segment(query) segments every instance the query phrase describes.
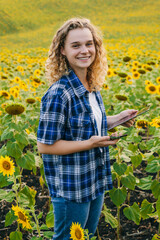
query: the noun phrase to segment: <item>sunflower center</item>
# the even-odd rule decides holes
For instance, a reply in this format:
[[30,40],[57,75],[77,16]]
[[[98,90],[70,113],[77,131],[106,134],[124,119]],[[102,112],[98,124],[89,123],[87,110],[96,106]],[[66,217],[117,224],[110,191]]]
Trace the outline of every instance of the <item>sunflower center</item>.
[[78,229],[75,230],[75,235],[77,239],[81,239],[82,238],[82,234],[80,230]]
[[26,218],[24,214],[23,213],[19,211],[18,213],[19,219],[20,219],[25,222],[26,222]]
[[5,170],[9,170],[11,167],[10,163],[8,161],[4,161],[3,163],[3,167]]
[[150,86],[150,90],[153,91],[155,91],[155,87],[154,86]]

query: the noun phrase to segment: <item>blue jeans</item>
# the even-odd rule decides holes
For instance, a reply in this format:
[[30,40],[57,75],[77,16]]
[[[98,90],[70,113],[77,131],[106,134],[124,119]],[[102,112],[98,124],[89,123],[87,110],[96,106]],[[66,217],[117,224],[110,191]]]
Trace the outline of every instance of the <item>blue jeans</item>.
[[73,201],[69,201],[61,197],[55,198],[52,199],[53,206],[54,210],[54,231],[53,240],[69,240],[71,235],[70,234],[70,228],[72,224],[72,222],[81,224],[82,229],[88,229],[90,234],[91,233],[92,233],[91,237],[93,237],[96,231],[103,204],[104,196],[104,194],[100,195],[96,199],[86,203],[78,203]]

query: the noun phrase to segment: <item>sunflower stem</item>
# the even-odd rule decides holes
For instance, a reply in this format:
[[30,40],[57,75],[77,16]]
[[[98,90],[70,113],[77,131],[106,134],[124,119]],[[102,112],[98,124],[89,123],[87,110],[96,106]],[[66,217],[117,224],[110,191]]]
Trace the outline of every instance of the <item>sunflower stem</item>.
[[38,233],[39,237],[41,237],[40,232],[39,222],[36,215],[34,209],[33,211],[33,216],[35,220]]

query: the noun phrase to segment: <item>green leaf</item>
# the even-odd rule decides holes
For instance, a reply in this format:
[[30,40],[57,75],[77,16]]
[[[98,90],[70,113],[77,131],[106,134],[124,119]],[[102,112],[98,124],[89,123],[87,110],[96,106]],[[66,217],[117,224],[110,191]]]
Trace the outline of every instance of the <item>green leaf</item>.
[[102,212],[104,214],[105,218],[105,222],[110,224],[112,228],[117,228],[118,224],[118,222],[116,218],[112,215],[110,210],[107,208],[105,204],[104,203],[104,208]]
[[41,219],[43,215],[43,212],[42,212],[36,217],[39,219]]
[[138,146],[130,143],[128,147],[129,150],[133,152],[136,152],[138,148]]
[[132,204],[134,205],[124,208],[123,211],[124,215],[130,220],[134,221],[137,225],[139,225],[141,218],[140,211],[139,207],[137,203]]
[[4,200],[3,199],[7,201],[8,202],[12,202],[14,200],[15,196],[16,196],[14,192],[10,191],[11,192],[8,192],[2,189],[0,189],[0,200]]
[[17,218],[17,216],[15,216],[13,211],[12,210],[8,212],[5,217],[5,227],[6,227],[12,224]]
[[3,176],[2,172],[1,174],[0,172],[0,188],[6,187],[7,186],[13,183],[12,181],[9,181],[7,175]]
[[140,189],[145,190],[150,190],[151,188],[152,180],[152,176],[149,176],[145,178],[141,178],[138,184],[137,185]]
[[10,240],[22,240],[22,233],[17,231],[13,232],[11,232],[10,235]]
[[12,142],[10,140],[7,144],[7,151],[8,155],[13,157],[17,159],[18,158],[22,155],[22,151],[21,151],[19,146],[16,142]]
[[21,167],[28,170],[32,170],[35,165],[35,159],[34,154],[30,153],[32,152],[27,151],[27,153],[21,157],[22,158],[17,159],[17,164]]
[[54,215],[52,211],[50,213],[49,211],[46,217],[46,224],[48,228],[53,227],[54,227]]
[[45,238],[49,239],[53,239],[52,238],[54,234],[55,233],[51,231],[47,231],[43,233]]
[[43,240],[43,238],[41,237],[37,237],[35,236],[30,239],[32,240]]
[[159,196],[157,201],[156,204],[156,208],[158,215],[159,221],[160,219],[160,196]]
[[142,160],[142,155],[141,154],[137,154],[139,155],[131,156],[131,161],[132,163],[135,167],[136,168],[141,164]]
[[37,192],[33,189],[32,189],[27,186],[25,186],[21,191],[20,193],[24,194],[25,196],[26,194],[26,198],[27,197],[29,202],[28,203],[29,208],[30,207],[35,205],[35,197]]
[[24,207],[30,206],[29,205],[29,201],[28,197],[24,194],[20,192],[18,194],[19,199],[18,197],[19,203],[19,204],[23,206]]
[[133,190],[135,189],[136,182],[136,178],[134,177],[132,173],[129,173],[129,175],[125,176],[126,175],[122,176],[121,181],[122,183],[125,187],[130,189]]
[[154,180],[151,185],[152,194],[153,194],[155,198],[158,198],[160,194],[160,183],[156,180]]
[[153,160],[150,162],[148,164],[145,170],[148,172],[153,173],[158,172],[160,169],[160,160],[158,159],[159,160],[155,160],[157,159]]
[[1,141],[8,139],[10,139],[14,137],[13,131],[8,128],[4,130],[1,136]]
[[113,167],[115,171],[119,176],[123,175],[127,168],[127,164],[125,163],[120,163],[120,164],[116,162],[113,164]]
[[149,218],[149,215],[147,215],[152,213],[154,209],[152,204],[150,203],[145,199],[144,199],[141,205],[141,209],[140,212],[143,219],[145,219]]
[[116,206],[120,206],[125,200],[127,195],[127,192],[125,188],[123,187],[120,189],[119,187],[118,189],[114,188],[111,190],[109,192],[110,197],[113,202]]
[[22,131],[20,135],[18,132],[15,136],[16,141],[24,146],[28,145],[29,143],[27,136],[25,136],[25,135]]

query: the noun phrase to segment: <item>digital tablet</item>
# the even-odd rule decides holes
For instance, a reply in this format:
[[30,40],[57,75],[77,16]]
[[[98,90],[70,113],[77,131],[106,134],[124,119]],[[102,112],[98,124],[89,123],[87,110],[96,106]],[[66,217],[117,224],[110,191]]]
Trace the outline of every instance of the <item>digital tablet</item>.
[[143,108],[139,111],[134,114],[133,114],[129,116],[125,117],[118,121],[113,123],[112,126],[109,127],[108,130],[113,129],[111,128],[117,127],[117,126],[122,124],[128,121],[141,115],[145,113],[150,110],[150,106],[146,106],[148,107]]

